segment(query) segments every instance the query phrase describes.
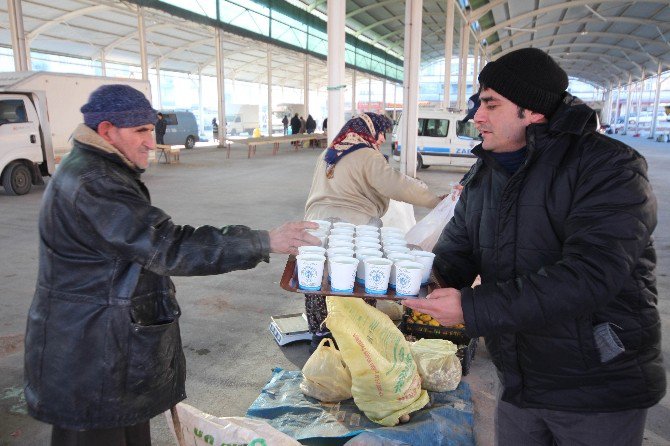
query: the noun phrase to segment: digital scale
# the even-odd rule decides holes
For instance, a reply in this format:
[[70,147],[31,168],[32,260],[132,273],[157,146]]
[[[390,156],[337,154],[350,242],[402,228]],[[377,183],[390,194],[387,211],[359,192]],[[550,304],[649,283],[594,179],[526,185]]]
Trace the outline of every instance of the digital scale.
[[295,314],[291,314],[271,317],[271,321],[269,329],[278,344],[282,346],[292,342],[304,340],[309,341],[311,340],[312,336],[308,329],[307,319],[304,313],[297,313]]

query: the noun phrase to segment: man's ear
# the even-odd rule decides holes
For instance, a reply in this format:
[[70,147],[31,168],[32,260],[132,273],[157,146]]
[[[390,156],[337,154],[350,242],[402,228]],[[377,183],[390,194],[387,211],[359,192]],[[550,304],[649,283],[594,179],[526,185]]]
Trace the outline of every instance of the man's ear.
[[531,124],[544,123],[548,122],[547,118],[543,114],[529,110],[526,111],[530,113],[528,115]]
[[104,139],[111,144],[112,140],[109,134],[111,130],[115,128],[113,124],[111,122],[107,121],[103,121],[98,125],[97,130],[98,135],[102,137]]

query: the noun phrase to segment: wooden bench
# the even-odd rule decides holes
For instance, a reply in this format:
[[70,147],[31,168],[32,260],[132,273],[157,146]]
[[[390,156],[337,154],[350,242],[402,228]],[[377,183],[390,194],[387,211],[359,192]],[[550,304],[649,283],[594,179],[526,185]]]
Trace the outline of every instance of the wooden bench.
[[156,158],[158,164],[162,156],[165,163],[170,164],[173,162],[179,162],[180,154],[180,148],[169,145],[161,144],[156,144]]
[[323,142],[327,141],[327,135],[323,133],[315,133],[311,134],[302,134],[277,136],[254,138],[248,138],[234,141],[248,145],[248,159],[255,155],[257,146],[262,145],[266,145],[273,144],[273,149],[272,154],[275,155],[279,152],[280,143],[290,142],[294,146],[295,150],[299,150],[301,143],[308,141],[314,141],[320,144]]

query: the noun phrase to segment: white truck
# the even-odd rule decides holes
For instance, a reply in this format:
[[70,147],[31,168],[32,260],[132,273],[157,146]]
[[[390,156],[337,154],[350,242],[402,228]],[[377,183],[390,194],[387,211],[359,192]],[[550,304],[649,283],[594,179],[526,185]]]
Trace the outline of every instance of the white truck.
[[54,173],[56,166],[56,160],[68,153],[71,147],[70,136],[79,123],[84,121],[79,109],[87,101],[90,93],[101,85],[122,83],[129,85],[141,91],[150,100],[152,96],[149,81],[70,74],[25,71],[19,72],[0,73],[0,180],[6,195],[22,195],[29,192],[33,184],[43,184],[43,177]]
[[259,109],[259,105],[249,104],[226,104],[226,130],[228,134],[235,136],[246,132],[250,137],[256,128],[260,128]]

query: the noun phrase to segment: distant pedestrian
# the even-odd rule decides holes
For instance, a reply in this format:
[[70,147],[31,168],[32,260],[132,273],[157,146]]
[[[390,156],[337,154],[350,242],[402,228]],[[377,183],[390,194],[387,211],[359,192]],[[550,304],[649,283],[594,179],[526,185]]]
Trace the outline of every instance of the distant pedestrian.
[[324,118],[322,125],[322,129],[324,133],[328,131],[327,130],[328,118]]
[[294,113],[296,114],[290,120],[291,131],[294,135],[299,133],[301,125],[301,122],[298,113]]
[[217,118],[216,117],[212,119],[212,124],[213,140],[216,142],[220,141],[219,140],[218,131],[219,133],[219,127],[217,122]]
[[164,144],[164,137],[166,130],[167,125],[163,115],[160,111],[156,114],[158,119],[155,125],[155,135],[157,144]]
[[317,124],[311,114],[307,117],[306,124],[306,132],[309,134],[313,134],[316,129]]
[[289,121],[287,115],[284,115],[283,120],[282,118],[283,129],[283,133],[284,135],[288,135],[288,127]]
[[306,132],[306,121],[301,115],[299,118],[300,123],[299,132],[301,134],[307,133]]

